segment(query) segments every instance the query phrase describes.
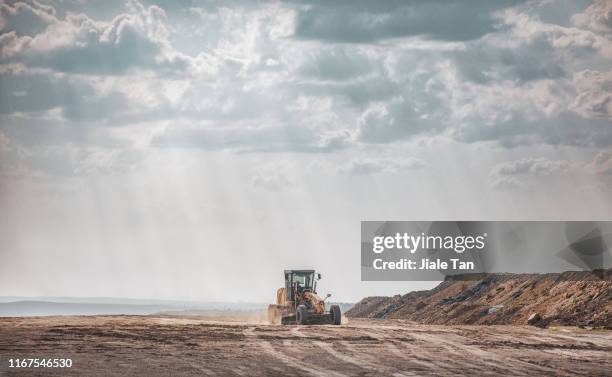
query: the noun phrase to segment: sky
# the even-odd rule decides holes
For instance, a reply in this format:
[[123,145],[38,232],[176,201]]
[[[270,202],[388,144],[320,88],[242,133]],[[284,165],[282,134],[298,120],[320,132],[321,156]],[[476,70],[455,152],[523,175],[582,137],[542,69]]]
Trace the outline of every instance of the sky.
[[360,220],[612,220],[612,2],[572,0],[514,1],[259,1],[55,1],[0,2],[0,296],[99,296],[214,301],[272,302],[286,268],[314,268],[321,271],[320,294],[332,293],[332,301],[355,301],[367,295],[390,295],[433,286],[431,282],[360,282]]

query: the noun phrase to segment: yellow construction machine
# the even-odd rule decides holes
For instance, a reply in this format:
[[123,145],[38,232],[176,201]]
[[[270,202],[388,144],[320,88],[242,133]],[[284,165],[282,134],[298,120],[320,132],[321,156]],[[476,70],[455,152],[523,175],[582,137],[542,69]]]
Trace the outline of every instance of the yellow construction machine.
[[323,300],[318,296],[316,290],[317,281],[321,279],[321,274],[316,274],[316,279],[315,281],[315,270],[284,270],[285,282],[285,286],[278,289],[276,304],[269,305],[268,310],[268,321],[273,324],[326,324],[341,325],[341,312],[339,305],[331,305],[328,312],[324,301],[332,295],[328,294]]

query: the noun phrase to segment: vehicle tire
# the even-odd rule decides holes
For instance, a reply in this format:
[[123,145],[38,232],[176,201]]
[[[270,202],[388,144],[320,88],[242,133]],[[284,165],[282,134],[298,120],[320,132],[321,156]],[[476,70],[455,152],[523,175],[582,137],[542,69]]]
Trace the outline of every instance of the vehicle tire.
[[281,322],[281,318],[280,311],[273,305],[269,305],[267,314],[268,322],[271,324],[280,324]]
[[330,309],[330,313],[332,318],[332,324],[335,325],[340,325],[341,323],[341,311],[339,306],[337,305],[331,305]]
[[297,318],[297,323],[303,325],[307,323],[308,318],[308,314],[306,306],[302,305],[299,305],[297,309],[296,320]]

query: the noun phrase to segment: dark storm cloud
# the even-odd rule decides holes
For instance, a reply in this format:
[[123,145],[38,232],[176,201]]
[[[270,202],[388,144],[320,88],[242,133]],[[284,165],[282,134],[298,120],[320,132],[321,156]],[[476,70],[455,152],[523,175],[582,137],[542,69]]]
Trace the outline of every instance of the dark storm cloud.
[[499,23],[493,16],[493,12],[521,2],[519,1],[472,1],[465,3],[447,0],[425,1],[386,0],[380,1],[357,0],[359,1],[342,0],[344,1],[306,1],[307,6],[300,7],[297,18],[295,37],[305,39],[311,39],[329,42],[360,43],[371,43],[386,39],[414,36],[422,36],[433,39],[452,41],[465,41],[475,39],[496,30]]

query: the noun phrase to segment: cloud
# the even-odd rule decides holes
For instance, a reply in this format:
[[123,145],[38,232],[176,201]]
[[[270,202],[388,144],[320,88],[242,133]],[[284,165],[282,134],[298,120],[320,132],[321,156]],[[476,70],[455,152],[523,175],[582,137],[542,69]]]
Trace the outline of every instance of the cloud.
[[383,143],[396,141],[406,139],[423,132],[433,132],[439,123],[431,120],[427,112],[421,112],[411,103],[407,101],[402,96],[387,105],[377,105],[372,107],[365,112],[359,120],[358,125],[358,140],[370,143]]
[[296,181],[294,177],[292,177],[290,172],[291,168],[288,163],[278,162],[280,163],[270,164],[259,167],[257,171],[253,175],[251,181],[252,188],[268,191],[278,192],[291,189],[296,186]]
[[425,166],[425,162],[419,158],[411,157],[406,158],[369,158],[355,159],[346,164],[341,166],[336,170],[336,174],[343,175],[362,175],[385,174],[401,175],[403,173],[409,170],[419,169]]
[[[409,141],[417,137],[442,137],[465,143],[493,142],[508,147],[544,144],[607,148],[612,145],[609,37],[601,25],[606,19],[595,15],[604,5],[568,7],[583,16],[545,17],[544,5],[531,2],[419,2],[415,1],[270,3],[257,7],[235,1],[223,7],[211,4],[201,9],[184,8],[179,4],[145,6],[133,0],[124,8],[101,12],[91,5],[43,5],[14,3],[1,8],[4,28],[0,38],[0,111],[12,124],[30,122],[20,134],[13,125],[2,128],[14,140],[31,137],[38,128],[41,142],[54,143],[71,132],[56,132],[61,127],[41,127],[51,117],[73,131],[79,122],[78,136],[91,141],[87,134],[102,124],[118,135],[114,128],[150,123],[162,130],[147,138],[156,147],[177,147],[256,152],[286,151],[325,153],[371,145]],[[21,13],[40,18],[29,30],[18,18]]]
[[[609,69],[612,47],[609,40],[591,31],[542,22],[538,16],[513,9],[502,13],[500,18],[510,28],[467,44],[466,49],[450,52],[446,54],[456,65],[459,76],[456,81],[452,114],[453,122],[458,126],[451,131],[457,140],[472,142],[487,140],[496,140],[507,146],[542,143],[590,146],[605,146],[612,142],[612,134],[606,125],[610,120],[610,81]],[[598,67],[594,69],[583,69],[586,67]]]
[[573,78],[573,85],[576,91],[576,96],[570,107],[574,112],[581,115],[586,118],[601,118],[606,119],[612,122],[612,70],[607,72],[602,72],[590,70],[584,70],[576,74]]
[[0,132],[0,152],[8,151],[10,148],[10,139],[2,132]]
[[607,73],[584,71],[575,73],[568,79],[561,81],[544,80],[517,85],[511,82],[506,82],[493,86],[465,83],[459,83],[461,90],[454,92],[451,113],[451,122],[456,125],[450,131],[455,139],[463,142],[496,141],[507,147],[529,144],[541,144],[587,146],[603,147],[612,144],[612,129],[608,126],[610,122],[608,101],[609,95],[605,87]]
[[185,70],[189,65],[186,58],[172,50],[168,42],[168,30],[165,23],[166,13],[158,6],[145,7],[135,0],[129,3],[130,12],[119,15],[109,22],[96,21],[84,14],[67,13],[63,19],[50,23],[44,32],[31,36],[20,36],[14,31],[2,35],[0,42],[3,62],[19,61],[31,67],[49,68],[59,72],[90,74],[124,74],[134,68],[139,68],[159,71],[178,72]]
[[393,81],[385,75],[374,75],[370,76],[364,76],[351,80],[341,81],[311,82],[297,84],[296,88],[300,89],[304,94],[312,97],[319,96],[327,96],[332,98],[343,105],[349,106],[358,109],[362,109],[366,106],[374,102],[388,101],[401,94],[401,85]]
[[4,114],[25,113],[40,113],[57,108],[61,110],[61,114],[65,119],[73,121],[98,121],[106,119],[113,114],[117,114],[126,110],[127,103],[124,97],[119,93],[99,93],[90,85],[77,78],[72,79],[64,76],[56,76],[41,74],[32,74],[23,71],[0,73],[0,113]]
[[489,187],[495,190],[510,190],[523,189],[534,186],[539,183],[560,177],[569,173],[573,167],[569,161],[563,160],[553,160],[545,158],[532,158],[530,157],[506,162],[498,164],[491,169],[489,180]]
[[508,191],[519,190],[525,188],[525,183],[515,177],[497,176],[490,180],[489,187],[494,190],[504,191]]
[[[610,45],[606,39],[589,31],[543,23],[534,15],[525,14],[522,7],[498,13],[496,17],[507,26],[496,33],[465,43],[463,47],[437,52],[431,51],[390,53],[386,59],[386,72],[391,72],[392,87],[403,87],[403,91],[394,93],[388,98],[381,97],[382,102],[372,105],[362,113],[358,121],[357,140],[370,143],[381,143],[408,140],[420,134],[429,135],[447,133],[457,140],[464,142],[495,141],[507,147],[529,144],[544,144],[590,146],[605,146],[612,143],[612,130],[608,127],[610,103],[609,76],[608,71],[576,69],[579,67],[609,65],[607,49]],[[594,58],[596,52],[602,53]]]
[[564,159],[537,158],[531,157],[509,161],[495,165],[491,170],[489,176],[489,185],[490,189],[507,191],[549,187],[559,184],[569,184],[573,189],[581,190],[597,188],[599,190],[607,191],[612,185],[612,150],[601,150],[591,159],[586,161],[582,160],[572,161]]
[[530,43],[535,40],[540,39],[554,47],[557,51],[557,54],[566,54],[570,57],[577,58],[589,58],[586,55],[596,52],[607,58],[612,58],[611,41],[599,32],[573,27],[544,22],[538,17],[528,13],[510,9],[502,13],[501,18],[505,24],[509,26],[509,30],[508,41],[499,41],[506,45],[512,45]]
[[435,134],[440,132],[448,126],[447,122],[449,111],[446,85],[443,77],[434,74],[430,75],[421,73],[412,77],[405,83],[401,94],[384,103],[375,103],[363,112],[357,123],[357,140],[368,143],[387,143],[411,138],[419,134]]
[[42,4],[36,1],[29,3],[17,1],[11,4],[4,3],[0,3],[0,33],[6,33],[13,32],[21,36],[26,35],[33,36],[45,30],[50,25],[57,22],[56,13],[55,9],[51,6]]
[[[133,170],[142,157],[142,152],[138,150],[117,149],[94,146],[82,146],[66,145],[25,147],[11,143],[5,151],[0,144],[0,173],[15,176],[54,179],[60,177],[71,177],[93,175],[101,175],[120,174]],[[0,143],[2,136],[0,132]]]
[[298,71],[303,75],[318,80],[336,80],[340,81],[349,79],[368,74],[374,70],[368,56],[362,51],[345,48],[336,47],[328,49],[324,49],[306,57]]
[[531,175],[546,176],[562,174],[566,173],[571,166],[569,162],[562,160],[550,160],[543,158],[527,158],[519,160],[504,163],[499,165],[494,168],[494,173],[501,175]]
[[588,166],[595,174],[608,176],[612,176],[612,151],[607,150],[603,151],[600,151],[593,159]]
[[577,26],[590,29],[591,30],[608,34],[612,34],[612,3],[608,0],[595,0],[592,4],[587,7],[583,12],[575,14],[571,17],[571,21]]
[[468,44],[465,49],[450,52],[446,54],[452,59],[463,78],[481,84],[490,83],[496,81],[512,80],[521,83],[537,80],[550,79],[558,79],[566,76],[564,65],[551,44],[543,38],[536,38],[513,47],[500,45],[498,38],[490,38],[481,40]]
[[469,8],[463,4],[451,1],[439,1],[431,2],[386,0],[374,2],[365,0],[349,1],[310,1],[304,6],[298,7],[294,37],[301,39],[309,39],[327,42],[356,43],[372,43],[386,39],[415,36],[421,36],[432,39],[456,41],[464,41],[478,38],[496,30],[497,22],[493,16],[494,12],[517,3],[517,1],[471,1]]
[[4,133],[0,131],[0,173],[5,172],[10,169],[10,163],[8,162],[11,158],[11,141]]
[[143,151],[136,149],[124,150],[126,149],[93,148],[76,150],[72,156],[73,174],[78,175],[107,174],[119,174],[135,170],[142,157]]

